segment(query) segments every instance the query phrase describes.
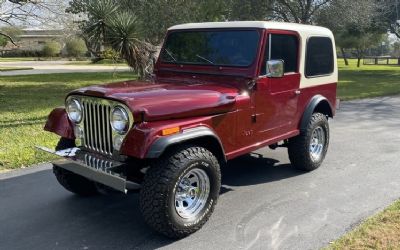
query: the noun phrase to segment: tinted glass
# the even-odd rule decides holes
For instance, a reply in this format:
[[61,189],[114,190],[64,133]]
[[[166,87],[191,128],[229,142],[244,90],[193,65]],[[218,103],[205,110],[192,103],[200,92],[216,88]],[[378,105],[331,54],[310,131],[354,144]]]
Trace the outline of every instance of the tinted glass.
[[252,30],[237,30],[235,31],[183,31],[171,33],[167,38],[164,48],[161,53],[161,60],[166,63],[187,64],[211,65],[230,66],[238,66],[243,67],[251,65],[255,61],[259,40],[259,35],[258,31]]
[[315,76],[323,75],[327,75],[332,73],[334,68],[334,62],[333,47],[331,39],[326,37],[310,37],[307,44],[306,61],[306,76],[310,77]]
[[[264,75],[266,74],[266,60],[284,60],[284,67],[285,73],[290,72],[297,72],[298,66],[298,39],[296,36],[290,35],[271,34],[271,51],[267,47],[265,54],[265,60],[264,60],[261,74]],[[269,58],[269,52],[271,52],[271,56]]]

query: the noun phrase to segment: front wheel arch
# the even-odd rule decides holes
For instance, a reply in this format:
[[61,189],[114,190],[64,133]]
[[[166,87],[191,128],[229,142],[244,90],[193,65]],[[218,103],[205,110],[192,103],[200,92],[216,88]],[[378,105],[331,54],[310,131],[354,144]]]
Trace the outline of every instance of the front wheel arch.
[[204,126],[200,126],[192,129],[184,130],[183,132],[173,135],[165,137],[162,137],[155,141],[150,147],[146,155],[146,158],[151,159],[156,159],[169,152],[177,147],[184,145],[194,145],[205,148],[214,154],[217,158],[220,164],[221,165],[226,163],[227,159],[221,142],[217,135],[209,128]]

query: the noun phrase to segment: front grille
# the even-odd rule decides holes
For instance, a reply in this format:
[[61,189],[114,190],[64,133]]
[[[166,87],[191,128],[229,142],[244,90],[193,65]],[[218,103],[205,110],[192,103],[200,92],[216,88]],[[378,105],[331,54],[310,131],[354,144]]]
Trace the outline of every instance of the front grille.
[[110,123],[110,119],[111,105],[106,100],[97,98],[82,98],[83,111],[84,115],[83,120],[83,129],[84,131],[83,146],[88,149],[99,153],[108,155],[112,155],[113,151],[112,138],[112,129]]

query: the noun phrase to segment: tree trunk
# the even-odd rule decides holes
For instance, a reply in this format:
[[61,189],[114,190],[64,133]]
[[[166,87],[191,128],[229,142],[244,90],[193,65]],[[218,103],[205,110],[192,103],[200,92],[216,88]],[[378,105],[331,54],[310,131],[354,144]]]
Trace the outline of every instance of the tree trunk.
[[344,61],[345,61],[345,65],[348,66],[349,65],[347,57],[345,51],[343,47],[341,47],[341,51]]
[[359,56],[357,63],[357,67],[359,68],[361,64],[361,58]]

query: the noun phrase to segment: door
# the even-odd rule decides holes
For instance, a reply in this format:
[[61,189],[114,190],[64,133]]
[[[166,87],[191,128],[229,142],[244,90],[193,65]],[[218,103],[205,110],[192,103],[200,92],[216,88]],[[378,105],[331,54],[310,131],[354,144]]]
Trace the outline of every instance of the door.
[[[266,36],[266,46],[256,90],[255,97],[256,112],[255,114],[257,127],[256,131],[260,138],[264,140],[270,139],[292,131],[296,129],[295,118],[297,112],[298,98],[300,93],[299,52],[299,37],[296,32],[284,31],[269,31]],[[284,73],[283,77],[277,78],[270,78],[266,76],[266,60],[284,60]]]

